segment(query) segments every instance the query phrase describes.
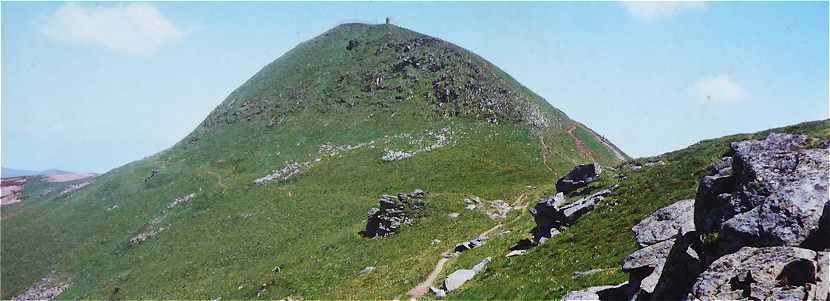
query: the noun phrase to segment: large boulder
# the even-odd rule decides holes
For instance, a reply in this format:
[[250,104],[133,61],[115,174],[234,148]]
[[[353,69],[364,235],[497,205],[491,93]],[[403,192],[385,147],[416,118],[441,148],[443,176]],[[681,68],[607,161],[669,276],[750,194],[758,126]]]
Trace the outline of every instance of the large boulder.
[[684,235],[679,235],[675,238],[659,242],[645,247],[631,254],[625,259],[622,270],[629,273],[629,282],[636,291],[636,300],[673,300],[680,299],[687,294],[689,288],[694,282],[697,276],[701,271],[701,264],[699,256],[691,245],[697,235],[694,231]]
[[578,165],[566,175],[558,180],[555,185],[558,192],[569,193],[585,186],[597,179],[601,173],[601,166],[597,163],[592,163],[590,164]]
[[635,234],[635,241],[638,247],[643,247],[674,238],[680,233],[682,235],[695,230],[693,215],[694,215],[694,199],[680,201],[656,211],[648,217],[637,224],[631,229]]
[[449,274],[445,280],[444,285],[444,289],[448,292],[455,290],[462,286],[463,284],[472,279],[479,273],[483,272],[487,265],[492,261],[492,257],[487,257],[477,264],[470,269],[461,269]]
[[397,232],[402,225],[407,224],[411,224],[424,204],[425,192],[417,188],[413,193],[406,194],[400,193],[395,196],[383,195],[379,200],[379,208],[370,208],[368,212],[367,224],[364,230],[359,233],[366,238],[381,238]]
[[722,257],[713,262],[699,277],[693,286],[689,297],[705,300],[727,300],[746,299],[769,300],[827,300],[827,262],[828,252],[817,252],[807,249],[792,247],[768,247],[764,248],[744,247],[736,252]]
[[[805,149],[810,144],[806,136],[772,133],[766,139],[736,142],[731,145],[731,157],[715,165],[712,176],[704,177],[698,191],[694,217],[697,230],[703,233],[720,232],[719,254],[731,253],[745,246],[800,246],[810,244],[809,238],[821,239],[815,234],[819,229],[819,223],[828,199],[828,187],[830,164],[830,152],[823,148]],[[726,162],[731,162],[732,167],[726,167]]]

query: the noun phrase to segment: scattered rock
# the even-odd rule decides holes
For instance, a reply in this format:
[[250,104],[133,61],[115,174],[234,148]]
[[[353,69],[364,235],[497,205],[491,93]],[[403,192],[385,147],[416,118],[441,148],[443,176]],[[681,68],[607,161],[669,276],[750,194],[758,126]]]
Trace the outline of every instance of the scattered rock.
[[745,247],[732,254],[726,255],[718,259],[704,272],[700,276],[693,286],[690,297],[698,299],[718,299],[795,300],[827,300],[827,260],[828,252],[816,252],[811,250],[794,247],[769,247],[763,248]]
[[430,290],[436,297],[436,299],[441,299],[446,298],[446,291],[442,289],[437,288],[430,286]]
[[64,196],[73,193],[87,186],[92,183],[90,181],[86,181],[84,182],[70,185],[59,193],[61,194],[59,195]]
[[450,213],[449,212],[448,216],[450,219],[454,219],[459,217],[460,215],[460,213],[454,212]]
[[399,193],[396,197],[385,195],[379,199],[379,208],[371,208],[368,213],[368,218],[365,230],[360,232],[361,235],[368,238],[380,238],[397,232],[402,225],[407,224],[411,224],[417,216],[419,211],[424,205],[425,192],[419,189],[412,193],[408,194]]
[[658,210],[645,219],[641,221],[631,229],[635,234],[635,241],[637,246],[641,248],[650,245],[676,237],[679,233],[682,235],[694,231],[694,199],[683,200]]
[[356,48],[360,46],[360,42],[357,40],[356,40],[353,39],[348,41],[348,45],[346,47],[347,50],[351,50]]
[[272,173],[261,178],[256,179],[254,182],[257,185],[263,185],[271,182],[280,181],[284,181],[296,176],[309,169],[314,165],[321,161],[320,157],[316,159],[309,161],[299,163],[297,162],[288,162],[281,168],[277,170],[272,171]]
[[525,255],[528,251],[525,249],[521,250],[511,250],[511,251],[507,253],[505,257],[509,257],[520,256]]
[[52,274],[47,276],[40,279],[40,280],[20,294],[12,298],[11,300],[52,300],[58,296],[69,287],[69,283],[60,281]]
[[146,178],[144,180],[145,183],[149,181],[152,178],[156,176],[160,173],[160,169],[158,167],[154,167],[151,171],[151,175],[150,175]]
[[389,150],[380,158],[384,161],[396,161],[405,159],[413,156],[416,154],[410,152],[393,150]]
[[376,269],[374,266],[367,266],[358,273],[362,274],[366,274],[372,272]]
[[479,247],[484,244],[488,237],[484,236],[481,236],[477,238],[469,241],[458,244],[456,246],[453,251],[453,253],[459,253]]
[[601,166],[597,163],[592,163],[590,164],[578,165],[566,175],[558,180],[555,185],[558,192],[569,193],[587,185],[597,179],[601,173]]

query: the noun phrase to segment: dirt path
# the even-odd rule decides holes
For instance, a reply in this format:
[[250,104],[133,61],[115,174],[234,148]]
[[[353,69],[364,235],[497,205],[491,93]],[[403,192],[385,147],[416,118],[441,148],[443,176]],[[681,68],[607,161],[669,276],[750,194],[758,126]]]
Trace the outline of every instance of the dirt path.
[[[454,249],[454,246],[442,253],[440,258],[432,271],[425,280],[412,289],[407,293],[411,300],[418,300],[425,295],[443,270],[446,263],[455,258],[448,256]],[[479,234],[479,237],[488,235],[504,225],[500,223],[493,227]],[[527,196],[528,192],[523,192],[512,205],[516,206]],[[514,221],[518,218],[514,218]]]
[[601,143],[611,150],[615,157],[617,159],[621,161],[625,161],[626,159],[625,155],[617,148],[609,143],[606,139],[598,134],[592,130],[588,129],[588,132],[593,136]]
[[227,186],[223,183],[223,179],[222,175],[214,171],[208,170],[206,170],[205,173],[209,174],[217,178],[217,182],[220,187],[222,187],[222,193],[224,194],[227,189]]
[[575,136],[574,132],[577,127],[577,123],[572,123],[565,129],[567,134],[571,137],[572,137],[576,144],[577,148],[582,155],[590,158],[593,160],[594,158],[592,153],[582,141],[578,138]]
[[539,135],[540,141],[542,146],[542,150],[543,162],[545,166],[549,171],[553,171],[548,162],[549,162],[549,158],[548,157],[550,153],[550,149],[544,140],[544,132],[540,132]]

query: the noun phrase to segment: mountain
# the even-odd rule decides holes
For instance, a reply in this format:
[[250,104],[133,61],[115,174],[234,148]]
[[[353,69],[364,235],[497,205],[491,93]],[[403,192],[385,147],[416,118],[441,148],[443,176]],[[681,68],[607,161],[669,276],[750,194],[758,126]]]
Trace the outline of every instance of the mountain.
[[[0,213],[2,298],[121,299],[385,299],[420,297],[447,277],[453,290],[446,297],[456,299],[552,299],[589,286],[617,284],[628,278],[619,265],[636,249],[630,229],[657,210],[682,199],[694,198],[699,180],[710,172],[710,166],[729,153],[730,142],[766,137],[769,132],[731,136],[706,141],[661,156],[631,160],[604,137],[561,112],[484,59],[450,43],[392,25],[343,24],[301,44],[269,64],[233,92],[188,136],[167,150],[71,186],[65,194],[28,194],[26,201],[4,206]],[[774,130],[805,134],[818,139],[830,139],[828,121],[818,121]],[[556,194],[556,187],[570,187],[567,194]],[[556,224],[542,217],[556,214]],[[523,255],[506,258],[512,249]]]
[[[584,125],[573,120],[484,59],[453,44],[392,25],[343,24],[301,44],[269,64],[232,93],[185,139],[163,152],[114,169],[68,195],[35,199],[4,207],[2,214],[2,298],[11,298],[29,287],[51,287],[63,298],[162,298],[166,299],[251,298],[392,298],[403,294],[424,277],[442,251],[499,222],[490,217],[493,209],[466,210],[463,200],[474,195],[490,205],[497,200],[526,202],[528,192],[546,187],[576,164],[594,162],[610,166],[628,158],[611,143]],[[417,189],[426,190],[425,205],[417,219],[384,239],[367,239],[358,234],[367,225],[366,213],[382,195],[412,192]],[[446,218],[450,212],[461,212],[461,219]],[[376,267],[372,273],[359,273],[368,266]],[[509,212],[517,217],[521,209]]]

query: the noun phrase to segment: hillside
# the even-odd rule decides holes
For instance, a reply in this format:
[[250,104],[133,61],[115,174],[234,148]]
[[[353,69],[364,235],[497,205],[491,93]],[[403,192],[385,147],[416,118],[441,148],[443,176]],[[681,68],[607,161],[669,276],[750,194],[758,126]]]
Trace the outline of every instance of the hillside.
[[[228,299],[251,298],[271,299],[390,298],[401,297],[426,278],[442,252],[506,221],[509,225],[526,221],[526,212],[517,208],[549,190],[553,182],[576,164],[594,162],[610,167],[628,157],[590,128],[571,119],[487,61],[453,44],[392,25],[344,24],[298,46],[266,66],[226,98],[191,134],[170,149],[97,176],[93,182],[65,196],[42,195],[3,207],[0,228],[2,232],[2,298],[10,299],[30,287],[49,287],[63,299]],[[357,233],[366,228],[368,208],[376,207],[382,195],[414,192],[418,188],[427,192],[417,217],[397,233],[381,239],[366,239]],[[461,255],[448,266],[481,259],[476,255]],[[479,199],[482,205],[467,210],[464,199]],[[495,239],[481,253],[505,243]],[[519,238],[523,231],[512,231],[506,238]],[[516,206],[504,212],[504,202]]]

